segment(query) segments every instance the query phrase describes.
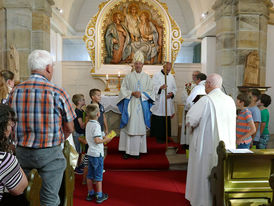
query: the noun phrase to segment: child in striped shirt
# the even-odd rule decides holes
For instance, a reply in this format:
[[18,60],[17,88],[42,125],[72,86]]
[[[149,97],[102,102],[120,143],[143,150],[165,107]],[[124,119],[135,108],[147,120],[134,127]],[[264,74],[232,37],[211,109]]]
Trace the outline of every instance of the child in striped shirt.
[[239,110],[240,110],[238,116],[237,114],[236,129],[236,138],[237,148],[240,149],[249,149],[252,139],[251,135],[255,133],[256,131],[255,125],[252,116],[251,112],[247,109],[247,107],[250,103],[251,99],[249,95],[241,93],[237,97],[236,105]]

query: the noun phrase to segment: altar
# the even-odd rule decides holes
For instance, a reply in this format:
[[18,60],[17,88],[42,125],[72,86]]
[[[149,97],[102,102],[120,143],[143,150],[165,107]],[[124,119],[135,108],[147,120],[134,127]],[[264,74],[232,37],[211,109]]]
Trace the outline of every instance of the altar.
[[105,112],[107,112],[111,111],[118,114],[121,114],[117,106],[118,100],[118,95],[102,95],[101,98],[101,103],[104,107],[105,108]]
[[117,106],[118,100],[118,95],[104,95],[104,93],[101,97],[101,101],[100,103],[104,106],[105,110],[105,115],[107,120],[109,131],[112,130],[114,130],[117,134],[118,136],[120,133],[120,126],[121,114]]

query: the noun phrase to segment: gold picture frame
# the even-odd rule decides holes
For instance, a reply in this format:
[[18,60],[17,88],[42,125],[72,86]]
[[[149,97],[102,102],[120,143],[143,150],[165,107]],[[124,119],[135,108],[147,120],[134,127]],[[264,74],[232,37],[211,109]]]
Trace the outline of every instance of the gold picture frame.
[[[99,5],[99,9],[96,15],[91,18],[87,25],[83,39],[85,43],[92,62],[91,74],[96,74],[117,73],[118,69],[122,74],[124,70],[132,69],[130,63],[125,61],[117,64],[107,63],[105,61],[107,55],[105,39],[106,30],[113,20],[112,15],[116,12],[124,12],[125,8],[127,13],[128,11],[129,5],[136,4],[142,12],[147,12],[150,20],[153,21],[154,25],[161,27],[162,31],[161,36],[158,34],[158,38],[162,38],[161,43],[160,53],[157,54],[155,63],[144,65],[144,68],[151,71],[156,70],[158,71],[164,61],[168,61],[174,63],[179,52],[183,41],[180,28],[175,21],[169,14],[167,5],[157,0],[109,0]],[[157,51],[159,52],[159,45]]]

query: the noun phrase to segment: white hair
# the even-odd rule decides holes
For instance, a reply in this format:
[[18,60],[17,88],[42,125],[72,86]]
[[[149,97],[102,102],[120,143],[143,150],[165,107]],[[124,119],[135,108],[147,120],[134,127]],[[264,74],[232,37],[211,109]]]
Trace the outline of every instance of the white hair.
[[33,51],[32,51],[28,58],[28,64],[29,68],[31,71],[36,70],[42,70],[46,69],[47,65],[52,65],[53,61],[52,57],[48,51],[44,50],[35,50]]
[[210,87],[213,88],[221,88],[222,86],[223,79],[222,78],[219,74],[218,74],[215,73],[211,74],[208,76],[206,81],[210,83]]

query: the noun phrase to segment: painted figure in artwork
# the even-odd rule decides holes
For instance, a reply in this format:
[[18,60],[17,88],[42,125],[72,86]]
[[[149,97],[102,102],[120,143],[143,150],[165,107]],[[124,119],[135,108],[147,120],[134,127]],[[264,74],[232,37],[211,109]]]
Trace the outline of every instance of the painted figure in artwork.
[[126,8],[124,8],[125,20],[125,25],[128,29],[132,42],[138,41],[140,37],[140,32],[138,28],[138,27],[140,20],[138,16],[138,14],[139,8],[137,4],[133,3],[130,3],[128,7],[128,12],[126,12]]
[[145,58],[145,63],[150,64],[156,63],[155,62],[155,57],[157,57],[158,51],[158,40],[159,36],[157,30],[155,26],[151,21],[151,16],[149,12],[150,11],[145,10],[140,13],[140,21],[139,28],[141,37],[139,41],[137,42],[133,42],[132,45],[133,52],[140,51],[144,54]]
[[112,14],[113,22],[109,24],[106,30],[105,39],[105,43],[107,54],[105,58],[105,63],[117,64],[119,63],[126,62],[127,58],[130,56],[131,52],[131,45],[130,47],[131,39],[129,33],[127,29],[122,23],[124,19],[124,17],[122,13],[118,11]]
[[244,75],[244,85],[246,86],[255,85],[253,86],[258,86],[259,84],[259,58],[258,53],[257,51],[253,51],[248,54],[246,64]]

